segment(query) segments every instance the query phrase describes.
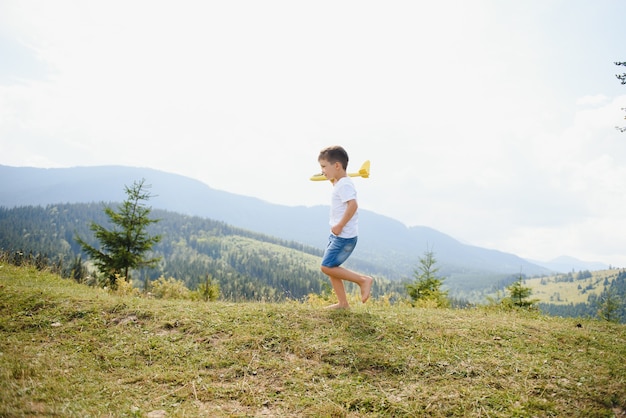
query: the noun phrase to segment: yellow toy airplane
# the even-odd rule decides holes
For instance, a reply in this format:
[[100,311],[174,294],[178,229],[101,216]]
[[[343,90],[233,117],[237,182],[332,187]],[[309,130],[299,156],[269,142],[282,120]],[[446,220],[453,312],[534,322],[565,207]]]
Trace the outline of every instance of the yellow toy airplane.
[[[370,161],[369,160],[365,161],[357,173],[348,173],[348,176],[353,177],[358,177],[369,178],[370,172]],[[312,181],[323,181],[328,180],[322,173],[314,175],[309,179]]]

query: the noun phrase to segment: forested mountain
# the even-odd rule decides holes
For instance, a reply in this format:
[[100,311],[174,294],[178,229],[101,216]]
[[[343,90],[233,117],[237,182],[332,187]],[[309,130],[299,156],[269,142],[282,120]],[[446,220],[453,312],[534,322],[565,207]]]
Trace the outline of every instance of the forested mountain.
[[[249,300],[280,301],[286,299],[300,299],[311,293],[319,294],[330,290],[327,278],[318,270],[322,250],[293,241],[285,240],[231,226],[223,222],[156,209],[149,216],[160,221],[149,227],[149,235],[161,235],[163,240],[154,247],[154,255],[163,258],[155,269],[133,272],[135,285],[141,287],[161,276],[184,281],[188,288],[194,289],[209,277],[219,286],[222,299],[234,301]],[[77,262],[82,250],[74,238],[79,235],[91,245],[98,246],[89,227],[92,222],[111,228],[102,203],[66,204],[44,206],[28,206],[9,209],[0,207],[0,251],[20,257],[36,257],[44,264],[51,264],[68,277]],[[541,303],[539,309],[552,315],[567,316],[596,317],[604,295],[590,294],[586,302],[565,304]],[[474,281],[472,290],[458,289],[450,294],[459,303],[463,300],[483,302],[486,295],[501,292],[519,276],[510,275],[494,281]],[[375,275],[377,280],[373,292],[374,296],[391,295],[406,297],[405,282],[391,281],[378,271],[378,265],[350,259],[348,266]],[[622,299],[626,293],[626,270],[621,270],[612,282],[604,284],[606,291],[612,291]],[[626,320],[626,304],[621,303],[616,314]],[[575,275],[568,273],[565,277],[575,281]]]
[[[321,249],[326,241],[328,208],[323,206],[309,207],[292,207],[272,204],[258,199],[216,190],[198,181],[182,176],[151,169],[114,166],[46,169],[0,166],[0,206],[10,208],[26,205],[44,205],[62,203],[118,202],[124,199],[123,187],[143,178],[156,196],[149,203],[154,208],[217,220],[247,230]],[[407,227],[399,221],[360,208],[360,242],[351,259],[355,263],[367,261],[373,271],[393,280],[410,278],[422,255],[430,248],[435,252],[442,273],[447,279],[447,284],[453,288],[461,288],[467,291],[492,285],[510,275],[522,273],[528,276],[549,273],[548,269],[531,263],[512,254],[465,244],[445,234],[425,226]]]
[[[292,241],[284,240],[230,226],[223,222],[156,209],[149,216],[160,221],[150,226],[149,233],[162,235],[163,240],[154,247],[154,255],[162,257],[158,268],[137,272],[133,275],[139,286],[161,276],[182,280],[191,289],[195,289],[208,275],[219,284],[222,297],[229,300],[265,300],[278,301],[287,298],[299,299],[310,293],[321,293],[328,284],[328,280],[319,270],[321,250]],[[26,252],[46,259],[61,270],[69,270],[82,251],[74,237],[79,236],[92,245],[99,247],[89,227],[92,222],[112,228],[103,210],[104,204],[65,204],[21,207],[12,209],[0,208],[0,250],[11,253]],[[395,291],[403,291],[403,284],[389,282],[379,278],[374,295]],[[371,265],[361,262],[357,267],[369,271],[376,270]]]

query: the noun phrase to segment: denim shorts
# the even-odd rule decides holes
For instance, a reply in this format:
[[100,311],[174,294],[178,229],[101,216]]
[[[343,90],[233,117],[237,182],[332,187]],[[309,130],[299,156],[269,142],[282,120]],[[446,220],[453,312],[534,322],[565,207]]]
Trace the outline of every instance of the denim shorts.
[[329,237],[329,241],[322,260],[321,265],[327,267],[337,267],[344,263],[351,254],[356,246],[357,241],[357,237],[349,238],[342,238],[331,234]]

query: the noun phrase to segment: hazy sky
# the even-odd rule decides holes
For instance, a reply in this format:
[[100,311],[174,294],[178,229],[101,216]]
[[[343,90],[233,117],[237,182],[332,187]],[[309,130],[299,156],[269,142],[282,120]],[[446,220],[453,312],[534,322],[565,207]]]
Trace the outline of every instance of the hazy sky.
[[626,267],[626,135],[614,128],[625,125],[626,89],[614,75],[626,71],[612,62],[626,60],[626,1],[616,0],[287,1],[58,1],[0,1],[0,165],[54,167],[117,165],[148,167],[189,176],[215,188],[287,205],[329,204],[330,185],[307,180],[318,171],[317,152],[326,145],[341,144],[350,152],[352,172],[367,158],[372,162],[371,179],[356,179],[360,207],[398,219],[409,226],[427,225],[465,242],[544,261],[565,254],[586,260]]

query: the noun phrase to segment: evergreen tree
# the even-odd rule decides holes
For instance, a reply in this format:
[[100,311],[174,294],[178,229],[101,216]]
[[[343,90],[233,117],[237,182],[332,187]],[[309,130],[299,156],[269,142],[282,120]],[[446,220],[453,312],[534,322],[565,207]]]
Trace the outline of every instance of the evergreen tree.
[[130,282],[130,271],[134,269],[154,266],[160,258],[145,258],[146,253],[162,239],[160,235],[150,236],[146,230],[149,225],[159,221],[148,217],[152,209],[142,204],[152,197],[146,190],[145,180],[143,179],[139,182],[134,182],[132,187],[125,186],[125,191],[127,198],[116,211],[109,207],[104,210],[114,227],[110,230],[92,221],[90,228],[101,245],[99,250],[79,237],[75,240],[80,244],[83,250],[93,259],[96,266],[106,277],[111,287],[116,287],[116,281],[118,277]]
[[83,283],[88,275],[86,269],[83,265],[82,261],[82,257],[79,255],[73,258],[70,268],[69,277],[73,279],[79,283]]
[[523,286],[523,277],[520,273],[519,279],[509,286],[507,288],[510,294],[510,300],[513,305],[520,308],[531,308],[539,301],[532,299],[534,300],[528,299],[532,293],[532,289],[529,287]]
[[620,296],[614,287],[612,286],[606,288],[601,294],[598,301],[598,309],[597,314],[599,318],[611,322],[619,323],[621,318],[620,317],[622,306],[622,302]]
[[197,292],[200,296],[202,300],[207,301],[216,301],[219,297],[219,286],[209,274],[205,274],[205,281],[198,286]]
[[442,291],[441,287],[445,278],[437,276],[439,269],[436,265],[437,261],[432,250],[427,250],[423,257],[419,258],[419,268],[414,272],[415,282],[406,286],[407,291],[413,302],[424,302],[428,301],[435,302],[437,307],[445,307],[449,306],[449,301],[447,297],[448,291]]

